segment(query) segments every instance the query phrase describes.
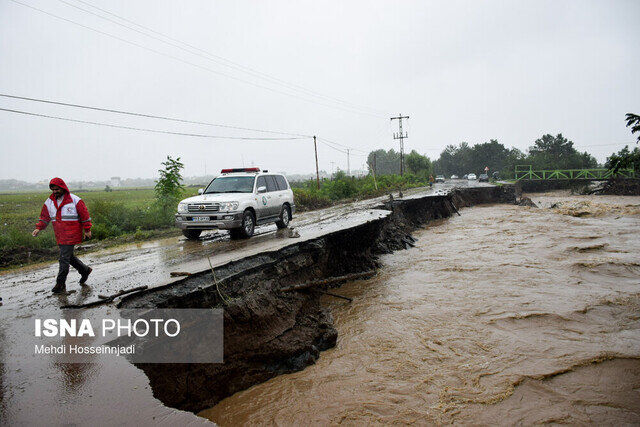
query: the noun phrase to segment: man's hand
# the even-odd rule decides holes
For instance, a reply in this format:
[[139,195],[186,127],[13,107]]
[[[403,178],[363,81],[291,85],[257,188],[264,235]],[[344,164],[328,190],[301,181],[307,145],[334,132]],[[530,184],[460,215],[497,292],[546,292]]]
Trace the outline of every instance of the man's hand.
[[34,237],[37,237],[38,233],[39,235],[40,230],[36,228],[32,233],[33,238]]
[[88,230],[84,230],[84,239],[86,240],[91,239],[91,231],[90,229]]

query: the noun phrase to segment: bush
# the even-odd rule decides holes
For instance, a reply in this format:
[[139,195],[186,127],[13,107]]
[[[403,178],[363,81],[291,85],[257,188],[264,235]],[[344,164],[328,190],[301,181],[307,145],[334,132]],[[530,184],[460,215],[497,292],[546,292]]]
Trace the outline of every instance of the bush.
[[376,197],[393,191],[426,185],[428,181],[427,177],[405,174],[402,178],[398,175],[384,175],[377,178],[377,187],[372,175],[358,178],[348,176],[340,170],[332,180],[323,180],[319,190],[315,180],[300,182],[295,182],[291,184],[297,208],[300,211],[316,209],[327,207],[341,200]]
[[316,190],[297,188],[292,188],[297,211],[304,211],[323,208],[332,205],[332,201],[327,197],[322,195]]
[[[113,237],[128,233],[135,233],[139,231],[166,228],[172,226],[174,222],[174,217],[172,211],[165,210],[155,204],[145,207],[128,208],[122,203],[98,200],[92,203],[89,209],[91,213],[93,228],[92,234],[98,239]],[[141,234],[137,233],[140,239]]]
[[13,227],[7,227],[0,236],[0,248],[4,249],[8,249],[21,247],[32,248],[50,248],[56,246],[56,241],[52,230],[46,230],[41,232],[37,238],[33,237],[30,232],[21,231],[17,228],[12,226]]

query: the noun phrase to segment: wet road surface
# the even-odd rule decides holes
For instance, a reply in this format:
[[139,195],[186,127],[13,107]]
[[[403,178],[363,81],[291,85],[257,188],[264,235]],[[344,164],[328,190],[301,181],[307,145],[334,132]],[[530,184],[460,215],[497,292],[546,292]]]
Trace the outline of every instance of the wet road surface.
[[336,348],[323,352],[316,364],[299,372],[278,377],[231,396],[200,415],[224,425],[254,424],[309,425],[345,423],[351,425],[388,423],[417,424],[447,423],[502,424],[564,423],[575,424],[640,424],[640,236],[640,197],[585,196],[551,193],[530,196],[541,208],[502,205],[472,207],[451,218],[432,223],[413,234],[418,240],[416,248],[383,256],[381,272],[375,278],[347,283],[335,292],[355,299],[351,304],[327,298],[339,334]]

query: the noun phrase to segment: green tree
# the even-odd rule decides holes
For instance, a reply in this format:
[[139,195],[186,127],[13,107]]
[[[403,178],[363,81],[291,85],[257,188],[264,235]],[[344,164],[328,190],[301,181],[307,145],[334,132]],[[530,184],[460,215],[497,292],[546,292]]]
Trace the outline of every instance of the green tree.
[[405,163],[407,172],[411,173],[419,177],[425,178],[432,174],[432,165],[430,160],[426,155],[421,155],[413,149],[409,154],[405,156]]
[[[640,133],[640,116],[631,113],[627,113],[626,115],[627,127],[631,127],[631,130],[632,134],[635,133]],[[638,135],[638,141],[636,142],[640,142],[640,135]]]
[[483,172],[485,167],[489,167],[490,171],[500,171],[504,169],[508,163],[513,162],[513,157],[517,158],[520,151],[513,149],[510,150],[493,138],[490,142],[486,142],[472,146],[465,142],[460,143],[459,146],[452,145],[448,145],[437,160],[433,163],[435,173],[449,176],[453,174],[460,176],[470,173],[478,174]]
[[632,168],[636,171],[640,171],[640,149],[636,146],[633,151],[630,151],[628,146],[626,146],[617,153],[614,153],[606,159],[605,167],[616,172],[620,169]]
[[370,152],[367,159],[367,163],[370,171],[373,167],[375,163],[375,169],[376,175],[400,174],[400,154],[391,148],[388,152],[382,149],[381,149]]
[[534,141],[534,145],[529,148],[529,154],[525,160],[526,164],[532,164],[535,169],[570,169],[593,168],[598,166],[597,160],[587,152],[581,153],[576,150],[573,146],[573,142],[567,139],[561,134],[554,136],[547,134]]
[[182,181],[181,170],[185,167],[180,161],[180,157],[173,159],[167,155],[167,161],[160,163],[165,167],[158,170],[160,177],[156,182],[155,189],[156,198],[161,209],[165,214],[174,212],[178,203],[181,198],[184,187],[181,182]]

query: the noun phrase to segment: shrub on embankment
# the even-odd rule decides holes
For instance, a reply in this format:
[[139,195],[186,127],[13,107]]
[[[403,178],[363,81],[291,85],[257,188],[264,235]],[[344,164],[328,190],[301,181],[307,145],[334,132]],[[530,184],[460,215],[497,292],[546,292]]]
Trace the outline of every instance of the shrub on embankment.
[[316,180],[312,180],[291,183],[297,210],[304,211],[328,207],[340,201],[371,198],[383,195],[393,191],[427,185],[429,178],[408,174],[403,176],[395,175],[384,175],[374,178],[370,175],[358,178],[348,176],[340,170],[332,180],[322,180],[318,189]]

